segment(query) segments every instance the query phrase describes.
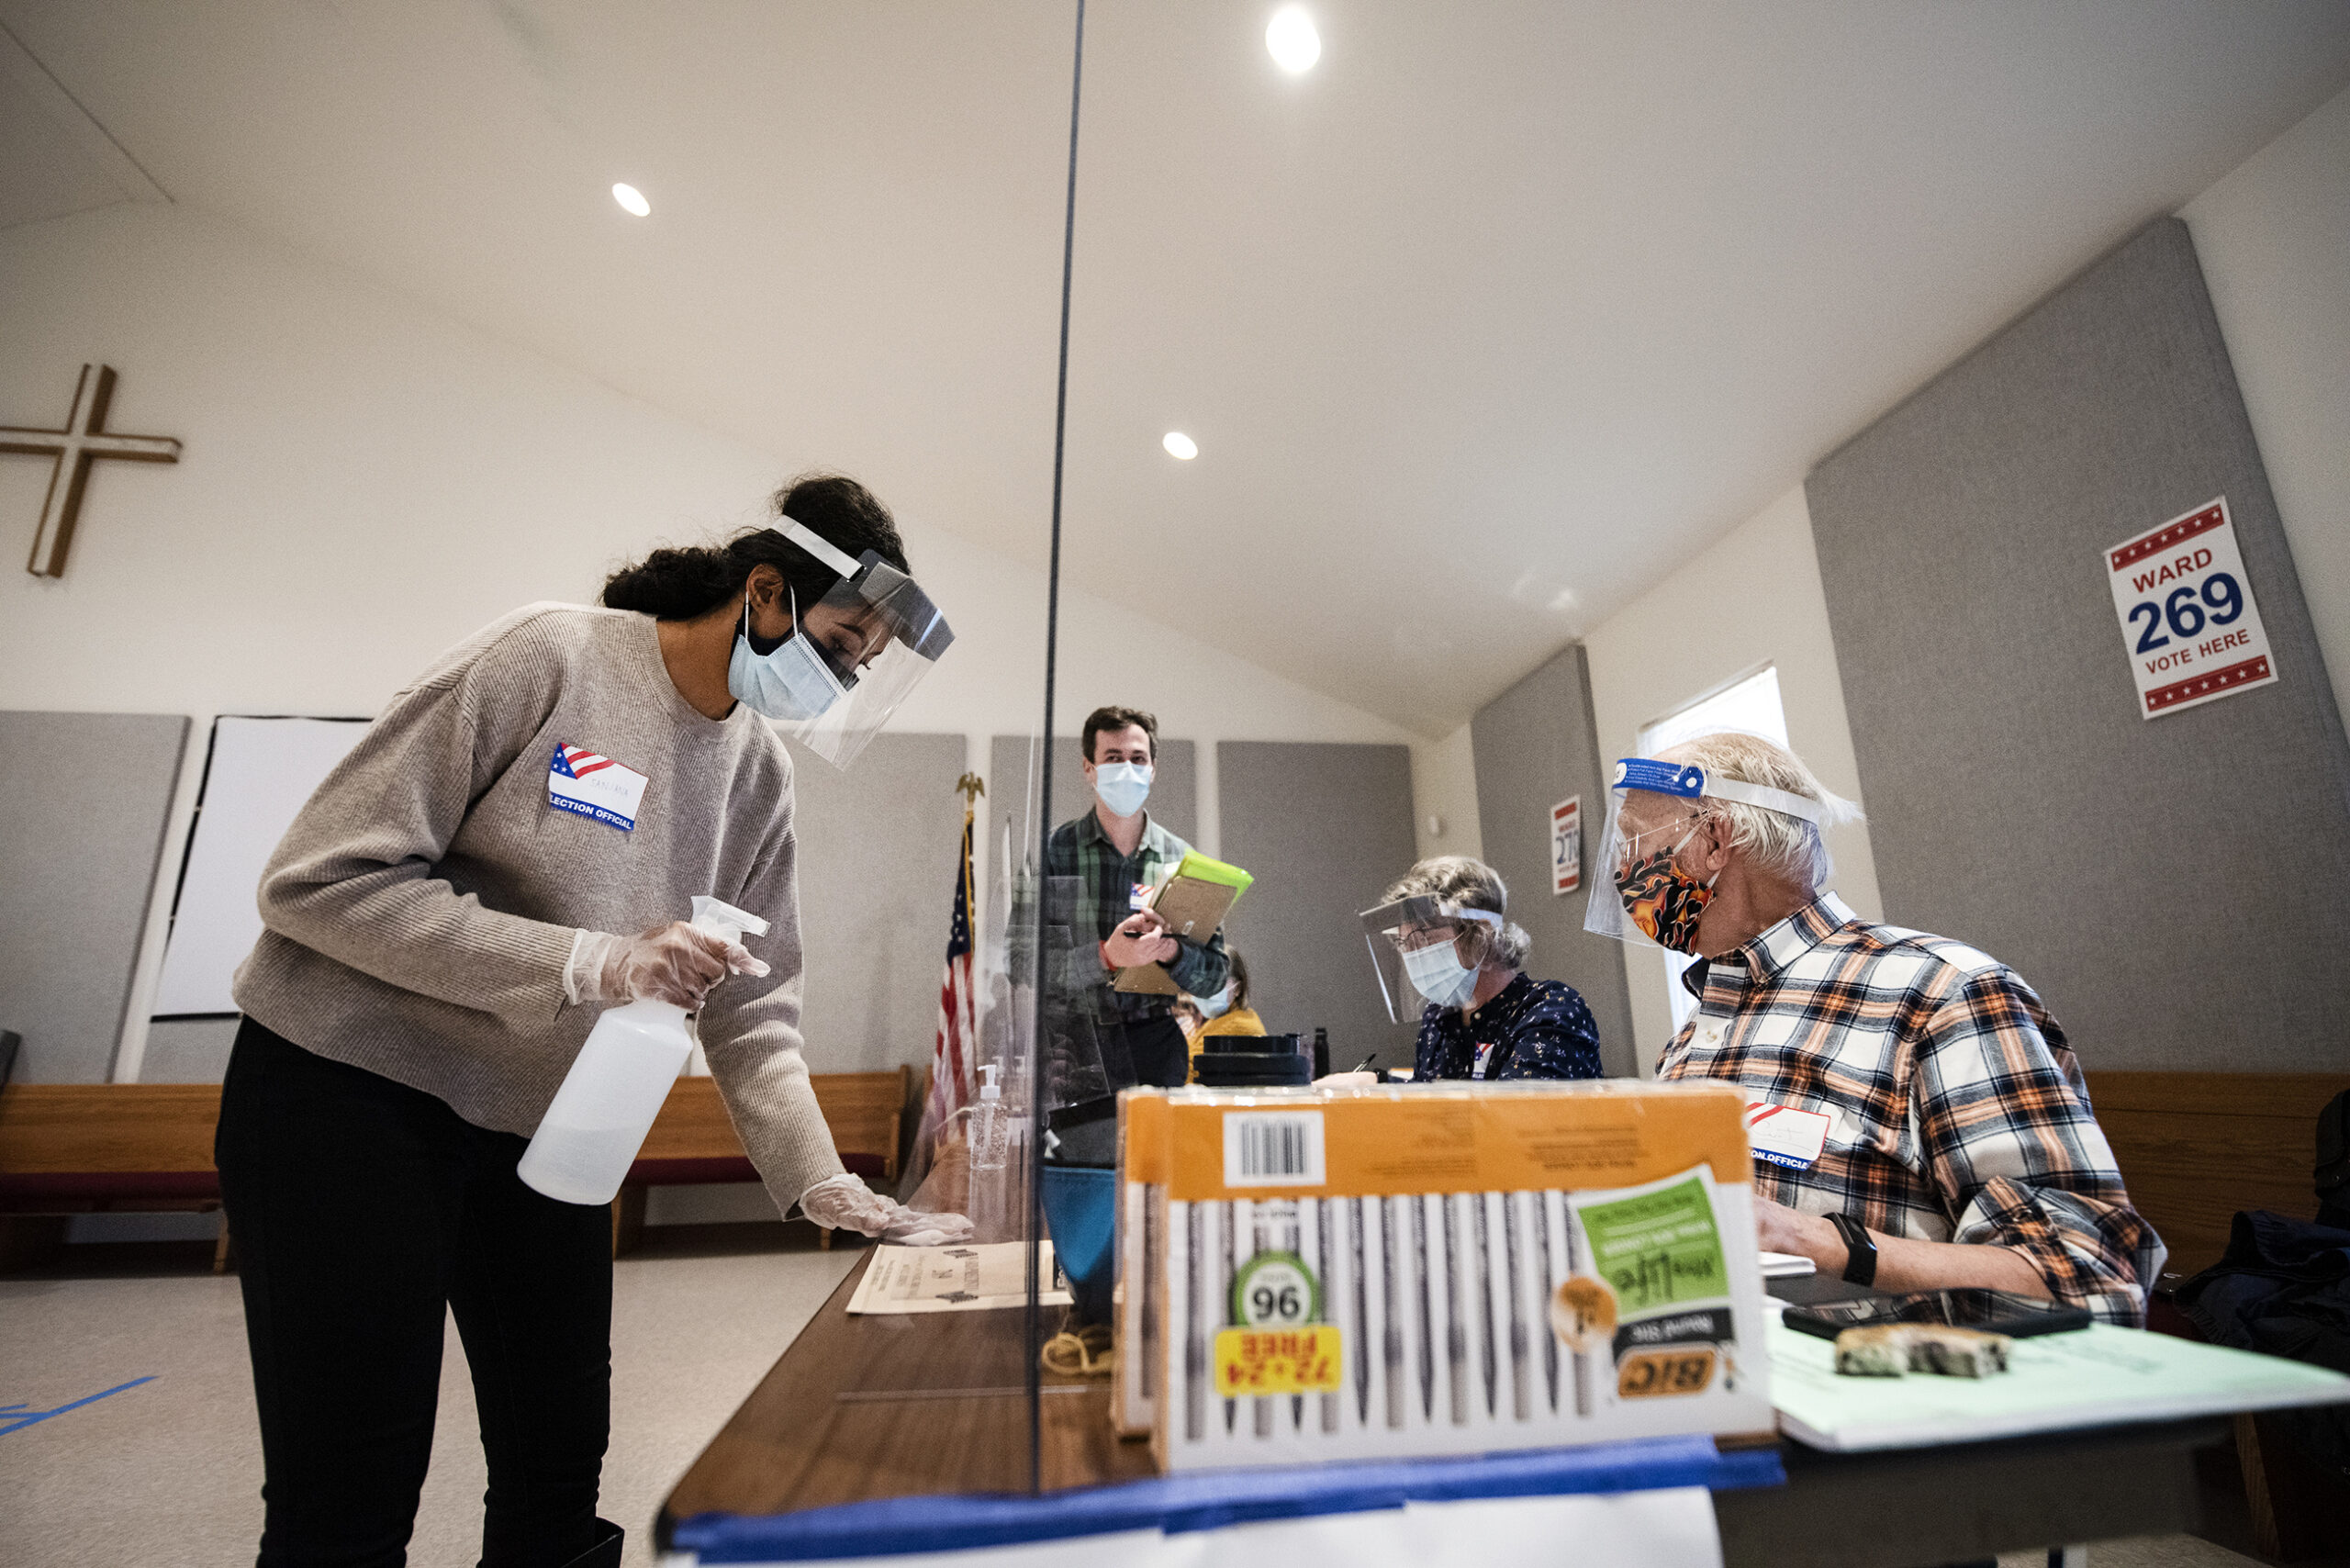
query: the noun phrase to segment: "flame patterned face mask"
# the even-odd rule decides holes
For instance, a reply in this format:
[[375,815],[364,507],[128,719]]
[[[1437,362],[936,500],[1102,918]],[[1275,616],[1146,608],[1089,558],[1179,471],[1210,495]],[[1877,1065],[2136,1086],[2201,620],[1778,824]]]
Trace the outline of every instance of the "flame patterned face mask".
[[1712,879],[1702,882],[1676,866],[1674,858],[1696,830],[1693,830],[1673,846],[1637,861],[1617,875],[1615,882],[1629,920],[1644,935],[1667,949],[1694,955],[1697,929],[1703,912],[1715,897]]

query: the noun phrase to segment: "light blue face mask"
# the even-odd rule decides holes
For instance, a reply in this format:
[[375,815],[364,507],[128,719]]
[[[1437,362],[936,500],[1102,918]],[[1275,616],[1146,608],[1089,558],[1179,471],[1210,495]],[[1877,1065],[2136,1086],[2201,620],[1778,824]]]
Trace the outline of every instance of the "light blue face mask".
[[1152,766],[1125,763],[1109,763],[1097,765],[1094,786],[1097,795],[1113,814],[1119,817],[1130,817],[1141,809],[1148,795],[1154,774]]
[[1480,970],[1463,967],[1458,962],[1453,942],[1444,941],[1404,952],[1404,960],[1408,980],[1426,1000],[1440,1008],[1459,1008],[1468,1001],[1475,990]]
[[784,722],[807,722],[821,716],[845,695],[845,688],[801,630],[794,593],[791,599],[794,630],[782,643],[764,655],[754,651],[749,641],[749,597],[746,590],[743,622],[730,656],[728,685],[730,694],[765,717]]
[[1222,1016],[1228,1012],[1232,1002],[1233,985],[1229,981],[1217,992],[1203,996],[1195,996],[1192,1001],[1203,1018],[1212,1019]]

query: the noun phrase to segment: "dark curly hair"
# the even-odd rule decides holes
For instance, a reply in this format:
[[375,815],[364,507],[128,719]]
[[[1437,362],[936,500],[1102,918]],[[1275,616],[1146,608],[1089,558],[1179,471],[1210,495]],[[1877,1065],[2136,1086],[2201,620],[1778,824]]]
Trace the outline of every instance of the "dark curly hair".
[[[612,574],[604,586],[600,599],[607,607],[644,612],[663,620],[688,620],[703,614],[739,596],[753,568],[763,563],[778,568],[802,607],[822,599],[839,580],[837,574],[789,542],[773,527],[747,528],[721,545],[661,548]],[[901,535],[889,510],[864,485],[845,476],[811,472],[791,480],[771,498],[775,511],[807,527],[853,558],[870,549],[893,566],[911,575]]]

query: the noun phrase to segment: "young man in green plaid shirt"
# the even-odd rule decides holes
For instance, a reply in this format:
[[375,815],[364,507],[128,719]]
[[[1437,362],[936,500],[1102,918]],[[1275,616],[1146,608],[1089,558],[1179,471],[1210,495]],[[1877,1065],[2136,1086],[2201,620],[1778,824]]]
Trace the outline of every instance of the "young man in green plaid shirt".
[[1225,986],[1229,966],[1220,931],[1203,943],[1178,938],[1140,904],[1143,891],[1169,874],[1192,846],[1150,819],[1144,804],[1155,770],[1157,721],[1142,711],[1110,705],[1090,714],[1081,732],[1082,768],[1096,802],[1090,812],[1053,832],[1044,857],[1048,922],[1066,920],[1072,938],[1068,967],[1059,978],[1071,1011],[1091,1014],[1111,1091],[1134,1084],[1180,1086],[1188,1079],[1189,1050],[1168,996],[1118,991],[1111,984],[1117,969],[1158,963],[1182,991],[1211,995]]

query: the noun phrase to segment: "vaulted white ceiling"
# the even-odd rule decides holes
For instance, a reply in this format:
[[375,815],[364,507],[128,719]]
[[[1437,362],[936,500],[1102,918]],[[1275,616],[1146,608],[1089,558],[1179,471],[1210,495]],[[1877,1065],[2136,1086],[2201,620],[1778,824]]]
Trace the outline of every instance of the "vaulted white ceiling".
[[[1308,0],[1326,48],[1313,73],[1284,76],[1263,48],[1270,0],[1095,0],[1089,10],[1070,392],[1067,572],[1248,657],[1435,734],[1800,477],[1813,462],[2109,244],[2193,195],[2350,80],[2350,8],[2335,0],[1753,0],[1686,5]],[[822,463],[863,476],[902,512],[1042,565],[1046,542],[1073,6],[1013,1],[775,5],[755,0],[0,0],[0,19],[51,83],[0,83],[0,222],[75,209],[144,181],[776,454],[779,470]],[[640,185],[655,213],[632,220],[608,196],[616,179]],[[1200,442],[1189,465],[1160,451],[1170,428]]]

